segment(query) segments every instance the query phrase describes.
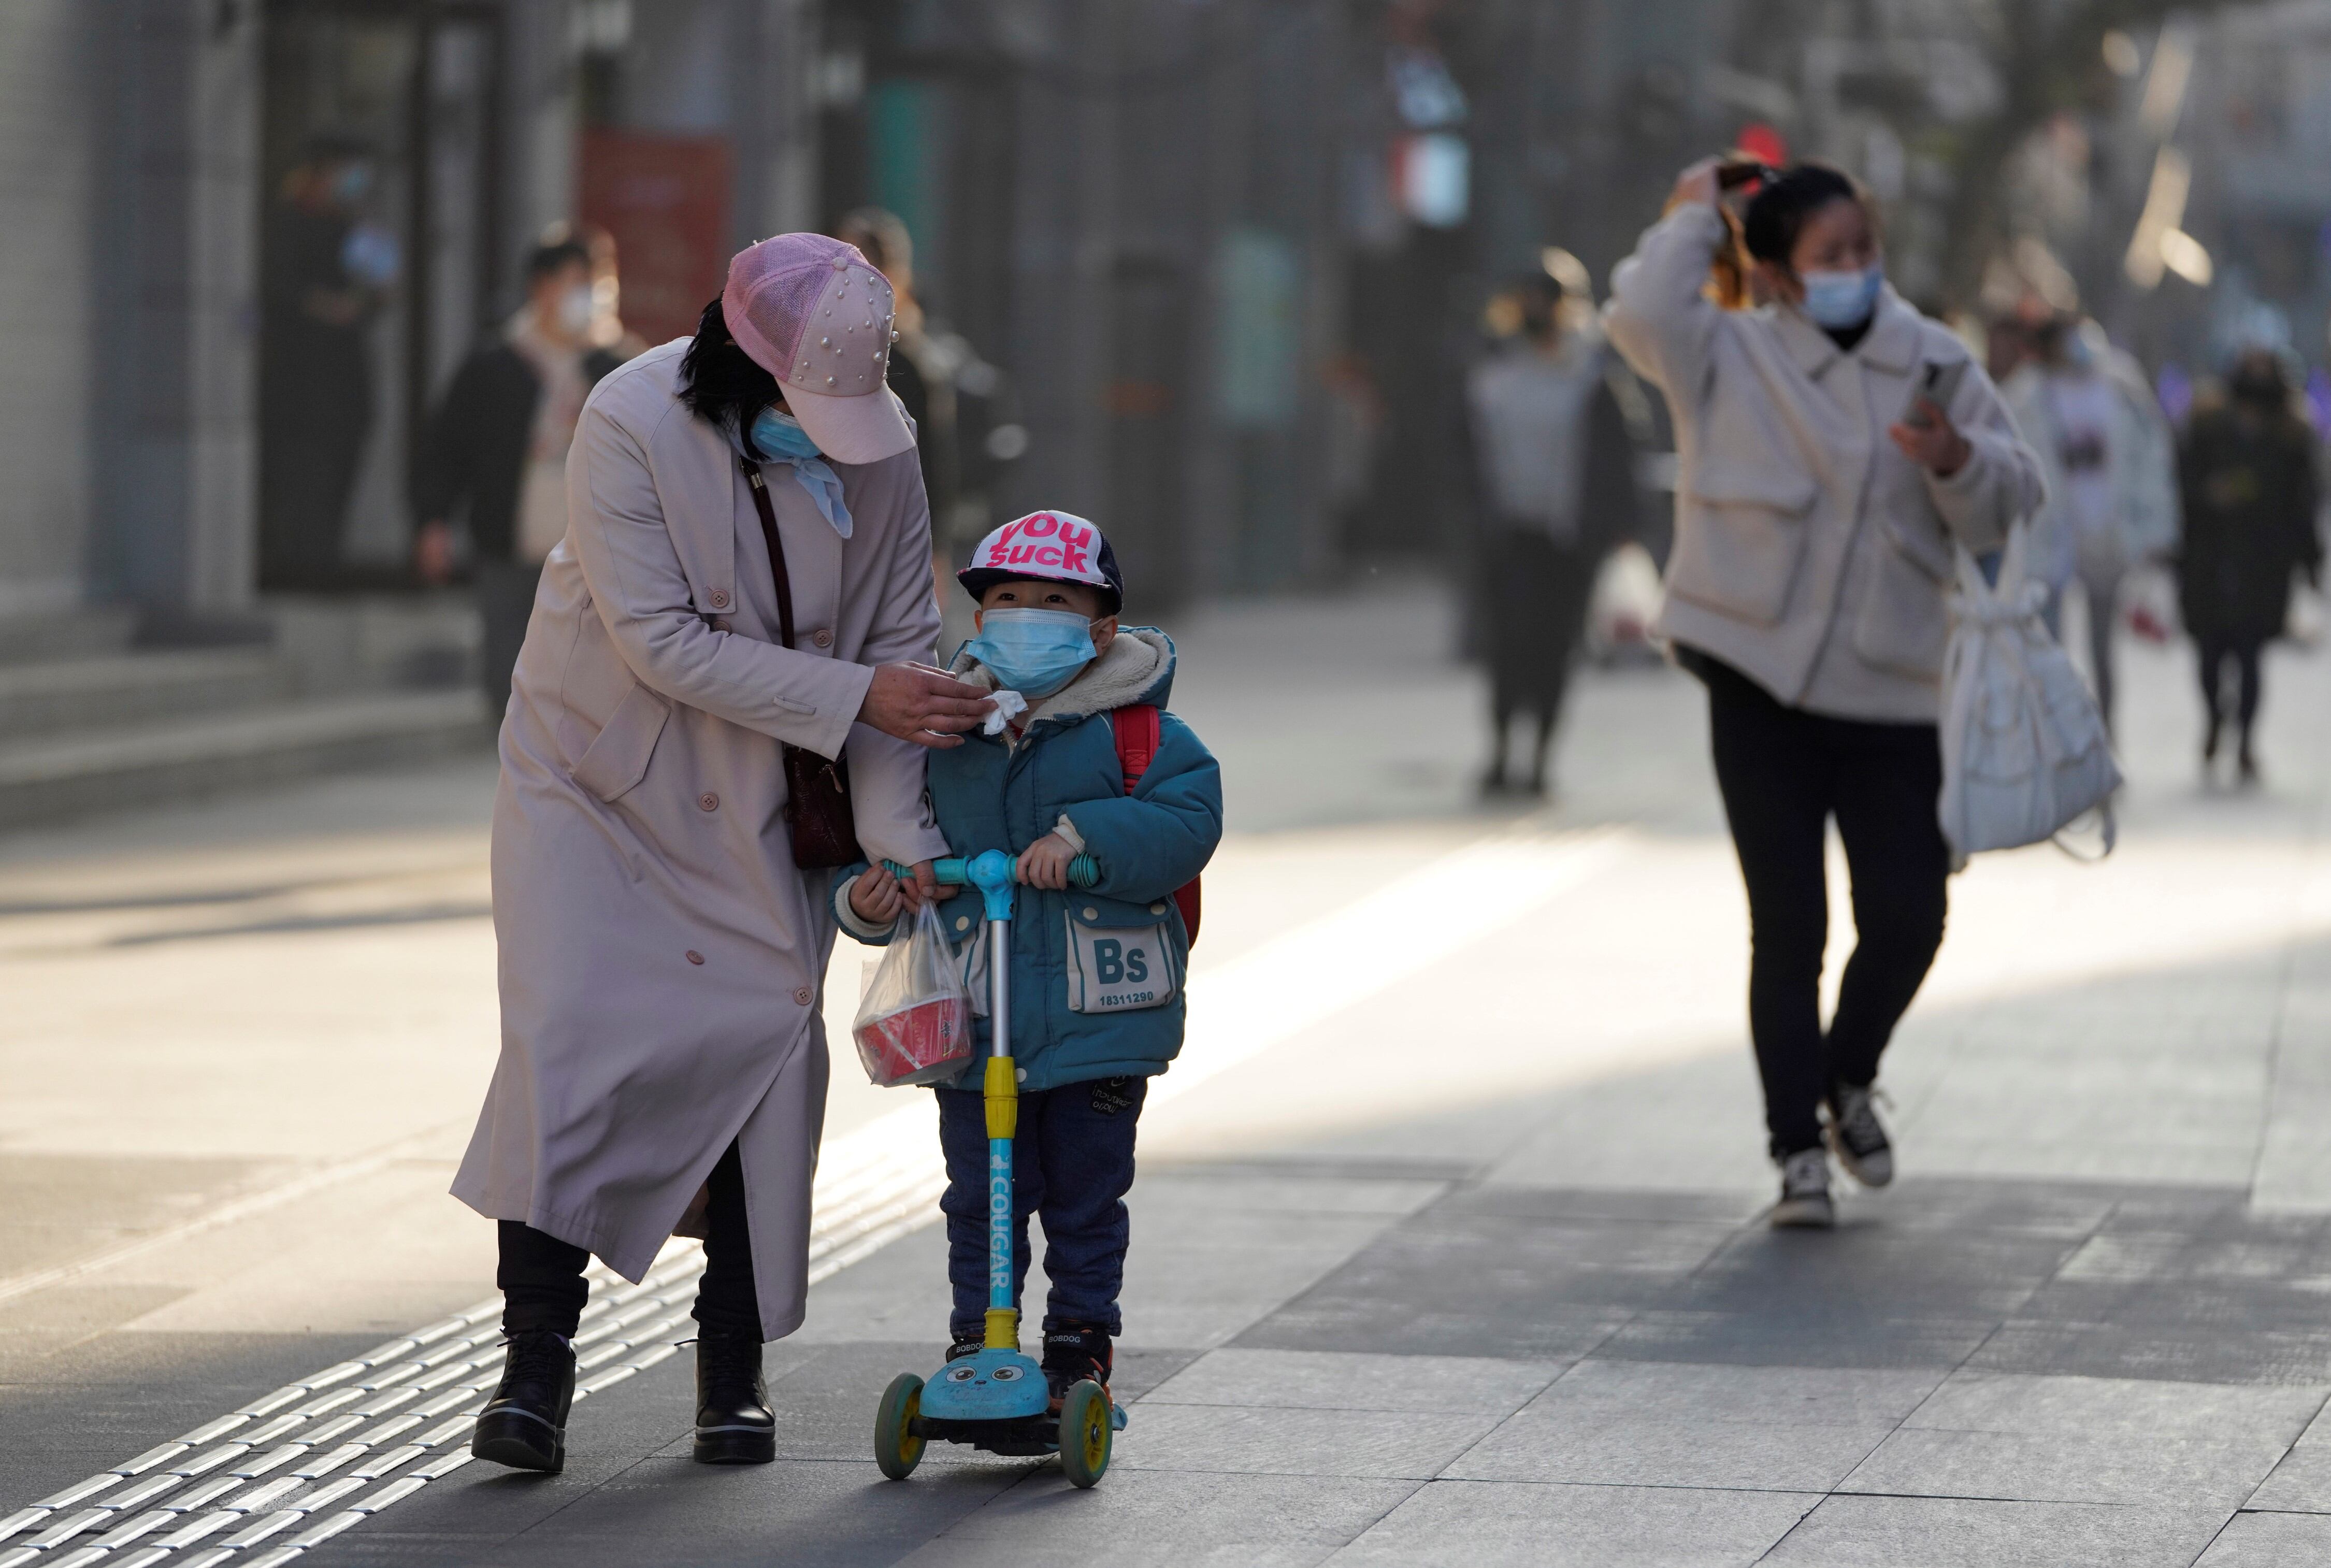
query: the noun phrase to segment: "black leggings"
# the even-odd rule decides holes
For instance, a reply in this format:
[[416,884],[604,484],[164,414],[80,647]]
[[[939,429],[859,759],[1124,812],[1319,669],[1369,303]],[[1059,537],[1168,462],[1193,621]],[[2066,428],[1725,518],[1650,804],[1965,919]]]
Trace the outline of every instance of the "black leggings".
[[[692,1313],[703,1334],[761,1340],[762,1329],[755,1284],[739,1151],[733,1141],[709,1175],[705,1269]],[[505,1295],[504,1330],[507,1335],[547,1328],[571,1337],[576,1334],[588,1292],[584,1275],[590,1253],[518,1221],[498,1221],[499,1261],[497,1283]]]
[[[1845,720],[1784,706],[1737,670],[1694,651],[1686,662],[1708,685],[1715,768],[1747,892],[1752,935],[1749,1020],[1765,1093],[1771,1154],[1777,1159],[1821,1145],[1817,1108],[1834,1083],[1861,1088],[1875,1080],[1880,1055],[1930,967],[1944,932],[1949,861],[1936,816],[1941,769],[1936,726]],[[1834,815],[1849,863],[1857,944],[1845,969],[1835,1014],[1825,1037],[1819,1018],[1819,989],[1828,925],[1824,833]]]
[[2263,639],[2214,635],[2197,638],[2200,679],[2212,739],[2215,739],[2222,727],[2224,717],[2222,675],[2227,660],[2235,662],[2238,688],[2236,717],[2241,746],[2247,752],[2261,696],[2261,657]]

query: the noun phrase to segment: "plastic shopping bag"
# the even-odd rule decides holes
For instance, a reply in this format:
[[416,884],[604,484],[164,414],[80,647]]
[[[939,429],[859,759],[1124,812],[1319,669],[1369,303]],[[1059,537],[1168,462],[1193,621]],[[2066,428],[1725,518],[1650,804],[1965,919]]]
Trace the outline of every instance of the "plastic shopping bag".
[[1940,824],[1956,866],[1973,853],[2053,841],[2071,853],[2060,834],[2072,821],[2093,810],[2100,813],[2104,852],[2109,854],[2117,834],[2110,799],[2122,782],[2096,701],[2041,619],[2044,588],[2025,575],[2023,558],[2029,531],[2020,525],[2012,530],[1995,584],[1988,583],[1964,546],[1957,551],[1959,580],[1942,682]]
[[919,1084],[954,1077],[973,1054],[970,1001],[956,960],[933,906],[927,902],[914,915],[902,915],[862,999],[852,1031],[860,1059],[873,1083],[883,1088]]

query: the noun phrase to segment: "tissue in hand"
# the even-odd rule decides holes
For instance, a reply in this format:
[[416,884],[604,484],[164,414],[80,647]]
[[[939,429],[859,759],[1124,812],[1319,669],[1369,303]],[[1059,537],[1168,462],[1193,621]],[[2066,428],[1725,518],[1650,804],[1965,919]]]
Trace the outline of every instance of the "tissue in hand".
[[1010,720],[1027,710],[1028,703],[1017,690],[1000,689],[993,693],[994,706],[983,721],[983,733],[989,736],[999,735]]

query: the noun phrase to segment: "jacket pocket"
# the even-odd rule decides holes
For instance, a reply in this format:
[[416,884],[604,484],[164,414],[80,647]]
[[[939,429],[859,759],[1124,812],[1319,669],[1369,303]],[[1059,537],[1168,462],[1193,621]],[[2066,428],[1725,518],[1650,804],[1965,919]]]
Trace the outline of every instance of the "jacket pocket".
[[577,784],[603,801],[614,802],[635,786],[643,777],[670,712],[666,700],[636,681],[569,771]]
[[1783,616],[1808,545],[1808,517],[1820,497],[1820,483],[1812,474],[1763,463],[1705,456],[1694,463],[1668,576],[1670,593],[1759,626],[1776,624]]
[[1930,574],[1925,563],[1904,549],[1890,527],[1881,534],[1865,598],[1855,617],[1852,647],[1864,662],[1881,670],[1927,680],[1939,679],[1948,631],[1946,597],[1943,583]]
[[1074,893],[1065,917],[1067,1003],[1070,1011],[1081,1013],[1130,1012],[1165,1006],[1180,993],[1181,961],[1174,941],[1170,914],[1163,920],[1146,906],[1123,905],[1111,900],[1080,901]]

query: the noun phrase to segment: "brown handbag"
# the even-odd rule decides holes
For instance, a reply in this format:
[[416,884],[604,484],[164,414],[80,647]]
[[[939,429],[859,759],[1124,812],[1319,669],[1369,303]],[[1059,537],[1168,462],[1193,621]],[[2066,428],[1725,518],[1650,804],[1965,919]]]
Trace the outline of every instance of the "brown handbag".
[[[845,759],[832,759],[779,742],[787,793],[784,813],[788,825],[793,859],[799,869],[823,869],[851,864],[863,857],[857,840]],[[783,646],[790,650],[796,645],[788,566],[764,479],[758,466],[741,457],[739,461],[750,489],[773,570]]]

